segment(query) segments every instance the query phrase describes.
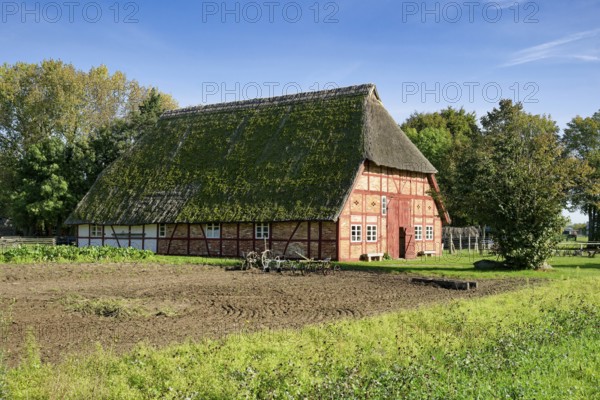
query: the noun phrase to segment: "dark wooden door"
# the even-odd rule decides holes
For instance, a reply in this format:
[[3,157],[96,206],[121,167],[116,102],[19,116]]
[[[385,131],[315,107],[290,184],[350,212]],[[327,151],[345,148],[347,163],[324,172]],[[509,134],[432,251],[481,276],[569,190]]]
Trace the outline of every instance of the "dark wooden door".
[[406,258],[406,229],[404,228],[399,228],[399,257],[402,258]]

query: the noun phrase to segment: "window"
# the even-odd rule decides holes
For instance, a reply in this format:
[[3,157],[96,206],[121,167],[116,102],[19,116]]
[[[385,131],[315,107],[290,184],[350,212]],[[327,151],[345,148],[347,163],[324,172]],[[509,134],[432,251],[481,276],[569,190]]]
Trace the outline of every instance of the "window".
[[425,231],[426,240],[433,240],[434,235],[433,234],[433,226],[426,226],[426,233]]
[[206,234],[206,238],[211,239],[219,239],[220,237],[220,224],[208,224],[207,223],[205,232]]
[[269,224],[257,224],[255,228],[255,235],[256,239],[268,239],[269,237]]
[[366,238],[367,242],[377,242],[377,225],[367,225],[366,230]]
[[159,238],[165,238],[166,236],[166,224],[159,224],[158,229],[158,234]]
[[360,225],[351,225],[351,242],[361,242],[362,240],[362,226]]
[[383,215],[387,215],[387,206],[388,206],[387,202],[387,198],[386,196],[382,196],[381,199],[381,214]]
[[422,226],[415,226],[415,240],[422,240]]
[[98,225],[91,225],[90,228],[90,236],[93,237],[102,237],[102,226]]

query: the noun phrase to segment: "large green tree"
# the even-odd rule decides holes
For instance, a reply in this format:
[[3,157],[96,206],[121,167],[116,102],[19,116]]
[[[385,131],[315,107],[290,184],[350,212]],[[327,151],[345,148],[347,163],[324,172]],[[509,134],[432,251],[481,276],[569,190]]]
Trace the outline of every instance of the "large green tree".
[[577,116],[570,121],[564,131],[563,140],[567,153],[586,163],[591,168],[591,173],[587,175],[578,177],[578,182],[572,193],[571,205],[579,209],[588,215],[589,228],[588,235],[590,241],[600,241],[600,121],[600,110],[592,116],[584,118]]
[[0,215],[14,218],[18,228],[26,233],[48,233],[51,229],[59,227],[78,201],[87,191],[102,169],[133,144],[138,137],[154,123],[162,111],[176,107],[176,102],[169,96],[160,93],[155,89],[142,86],[134,80],[130,80],[121,72],[110,73],[104,65],[83,72],[73,66],[53,59],[36,64],[21,63],[0,65]]
[[576,159],[566,156],[558,136],[558,128],[555,122],[545,115],[533,115],[524,111],[521,103],[514,104],[509,100],[502,100],[499,105],[481,119],[482,131],[459,165],[461,190],[465,199],[471,205],[473,215],[481,222],[492,227],[502,255],[509,266],[516,268],[538,268],[544,265],[551,254],[556,238],[564,223],[561,211],[566,206],[570,192],[575,184],[574,176],[581,176],[587,173],[584,167]]

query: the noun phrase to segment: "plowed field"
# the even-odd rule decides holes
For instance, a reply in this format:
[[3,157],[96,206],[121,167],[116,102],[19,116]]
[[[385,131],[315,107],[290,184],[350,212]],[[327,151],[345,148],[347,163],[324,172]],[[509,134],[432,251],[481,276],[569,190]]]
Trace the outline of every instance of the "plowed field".
[[126,351],[141,341],[160,346],[189,339],[221,336],[232,333],[256,331],[262,329],[293,328],[345,318],[358,318],[395,310],[463,298],[484,296],[521,287],[525,281],[515,280],[482,280],[477,290],[466,292],[410,284],[408,275],[367,272],[343,271],[327,276],[312,274],[306,276],[248,271],[227,271],[214,267],[118,264],[93,264],[87,265],[49,264],[45,265],[0,265],[0,319],[7,320],[1,328],[0,345],[8,362],[14,366],[22,356],[26,332],[31,331],[40,347],[43,361],[57,362],[69,354],[92,352],[98,343],[119,352]]

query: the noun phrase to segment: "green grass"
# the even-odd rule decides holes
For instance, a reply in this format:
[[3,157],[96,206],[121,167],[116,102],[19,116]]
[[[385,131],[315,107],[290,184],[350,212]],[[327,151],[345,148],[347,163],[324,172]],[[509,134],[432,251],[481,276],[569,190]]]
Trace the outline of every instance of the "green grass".
[[40,364],[35,343],[30,344],[28,355],[22,365],[7,372],[6,383],[12,397],[17,399],[57,398],[68,399],[91,398],[103,399],[124,398],[130,399],[319,398],[396,398],[419,399],[509,398],[536,399],[591,399],[600,397],[600,278],[552,280],[544,286],[532,286],[516,292],[408,311],[402,311],[356,321],[345,321],[293,331],[281,331],[234,335],[221,340],[207,340],[157,349],[143,345],[125,356],[115,356],[103,350],[84,358],[74,357],[58,365]]
[[478,257],[464,253],[460,255],[445,255],[441,257],[423,257],[413,260],[393,260],[369,262],[347,262],[339,263],[342,269],[355,270],[364,270],[399,273],[407,273],[431,276],[437,276],[453,278],[478,279],[505,278],[515,277],[526,278],[541,278],[558,279],[600,277],[600,258],[578,257],[554,257],[548,261],[555,269],[548,271],[518,270],[506,270],[502,269],[488,270],[476,270],[473,263],[482,260],[497,260],[492,257]]

